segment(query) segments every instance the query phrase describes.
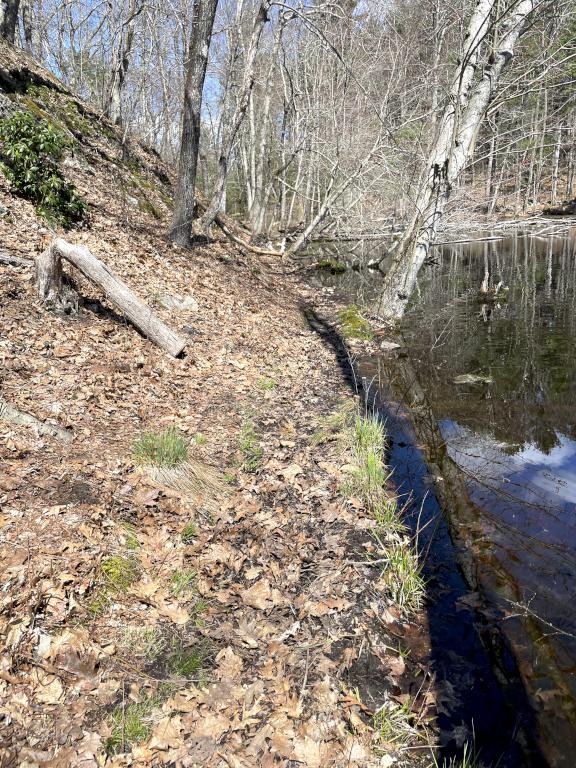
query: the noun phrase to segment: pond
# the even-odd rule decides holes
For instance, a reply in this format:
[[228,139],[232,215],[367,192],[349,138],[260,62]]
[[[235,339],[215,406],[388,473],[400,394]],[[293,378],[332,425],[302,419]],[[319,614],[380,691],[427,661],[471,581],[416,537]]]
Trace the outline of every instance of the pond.
[[[446,245],[432,249],[433,260],[422,273],[417,294],[402,324],[403,347],[399,352],[358,360],[359,371],[377,397],[392,431],[391,463],[405,490],[417,474],[409,465],[418,451],[428,471],[429,485],[412,482],[412,507],[430,503],[431,491],[445,509],[456,555],[478,599],[463,599],[471,607],[500,682],[510,677],[509,650],[529,704],[523,727],[535,735],[545,763],[554,766],[574,766],[576,748],[576,229],[548,238],[524,233],[508,238]],[[336,275],[324,270],[313,278],[348,302],[369,303],[375,298],[383,275],[370,269],[355,269]],[[337,258],[356,267],[377,257],[382,246],[372,243],[322,247],[323,258]],[[400,412],[410,420],[412,436],[395,437]],[[504,697],[515,697],[513,707],[519,707],[518,692],[504,686]],[[469,717],[482,717],[472,706]]]

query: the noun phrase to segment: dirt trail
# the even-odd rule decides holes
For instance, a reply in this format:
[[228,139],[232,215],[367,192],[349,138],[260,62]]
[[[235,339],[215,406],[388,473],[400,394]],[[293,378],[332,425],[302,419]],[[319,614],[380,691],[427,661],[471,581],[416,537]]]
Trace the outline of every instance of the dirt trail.
[[[71,443],[36,434],[34,428],[0,423],[0,534],[2,573],[0,628],[5,643],[0,665],[1,766],[142,766],[386,766],[406,763],[390,743],[378,741],[371,727],[371,714],[389,694],[406,703],[420,690],[416,711],[425,720],[433,698],[424,669],[416,683],[401,656],[387,648],[384,628],[401,637],[409,628],[390,603],[383,580],[361,562],[372,545],[369,516],[339,495],[343,459],[331,441],[317,446],[311,439],[320,419],[353,393],[331,345],[307,324],[299,306],[313,297],[293,279],[269,274],[257,259],[221,242],[188,253],[165,243],[170,189],[158,180],[166,170],[135,146],[128,163],[112,133],[105,137],[84,127],[76,149],[65,161],[66,171],[88,204],[89,225],[66,238],[86,245],[116,271],[169,324],[190,337],[187,358],[174,361],[136,333],[89,284],[74,276],[86,304],[79,316],[57,316],[37,300],[30,268],[0,264],[0,395],[13,406],[71,431]],[[165,484],[133,466],[132,448],[142,432],[174,426],[190,439],[192,459],[218,472],[227,491],[197,496]],[[45,246],[49,233],[31,204],[14,196],[0,176],[0,241],[4,252],[29,259]],[[360,691],[351,688],[369,677],[373,685]]]

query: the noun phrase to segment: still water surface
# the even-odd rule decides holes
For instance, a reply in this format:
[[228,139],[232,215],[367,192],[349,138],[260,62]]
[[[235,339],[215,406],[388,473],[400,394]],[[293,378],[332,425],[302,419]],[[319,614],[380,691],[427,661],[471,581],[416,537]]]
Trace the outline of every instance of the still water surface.
[[[375,386],[392,387],[395,397],[410,407],[416,440],[420,441],[440,498],[448,508],[451,531],[464,560],[466,574],[483,599],[477,608],[493,622],[512,651],[535,717],[538,739],[550,766],[576,766],[576,230],[549,238],[523,234],[505,240],[448,245],[433,250],[435,263],[426,267],[420,281],[419,294],[403,321],[404,350],[363,362],[366,371],[376,377]],[[349,271],[339,276],[317,276],[324,286],[332,284],[341,299],[369,304],[377,294],[381,274],[370,270]],[[323,247],[345,262],[359,264],[378,255],[377,244]],[[488,299],[480,299],[479,288],[486,280],[489,286]]]

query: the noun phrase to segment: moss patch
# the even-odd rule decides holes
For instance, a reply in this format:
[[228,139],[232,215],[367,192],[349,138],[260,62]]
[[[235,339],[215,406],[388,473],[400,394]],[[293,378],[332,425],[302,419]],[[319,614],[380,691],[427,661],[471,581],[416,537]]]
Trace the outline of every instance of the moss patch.
[[361,313],[360,309],[356,305],[352,304],[339,311],[338,315],[340,320],[341,332],[345,339],[352,339],[371,340],[374,334],[371,326],[369,322]]

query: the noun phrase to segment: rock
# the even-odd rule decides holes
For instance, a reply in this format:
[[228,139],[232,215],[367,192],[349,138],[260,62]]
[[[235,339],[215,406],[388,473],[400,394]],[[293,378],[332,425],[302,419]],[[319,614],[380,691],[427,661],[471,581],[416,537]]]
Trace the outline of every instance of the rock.
[[184,297],[177,294],[172,295],[168,294],[163,294],[158,297],[159,304],[166,309],[170,309],[182,311],[186,310],[195,312],[199,310],[199,306],[195,298],[191,296],[186,296]]

